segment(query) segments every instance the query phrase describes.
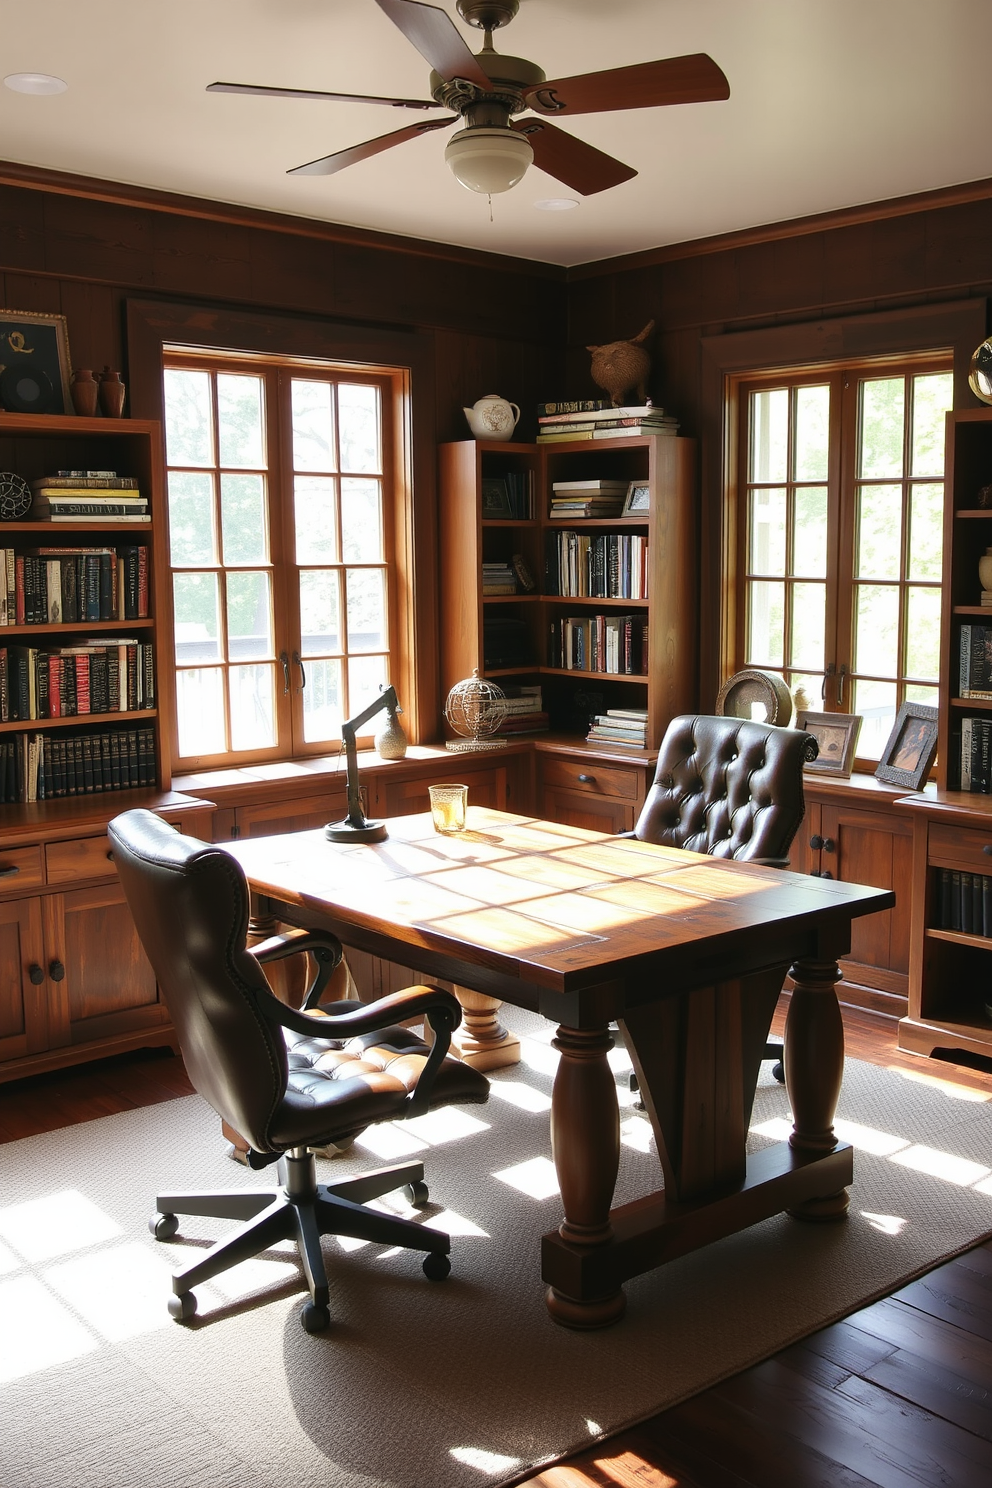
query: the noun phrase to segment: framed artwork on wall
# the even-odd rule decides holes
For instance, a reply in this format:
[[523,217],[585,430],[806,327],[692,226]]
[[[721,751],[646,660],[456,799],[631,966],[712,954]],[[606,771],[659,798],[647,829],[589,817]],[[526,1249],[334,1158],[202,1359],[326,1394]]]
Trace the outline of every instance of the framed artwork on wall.
[[58,314],[46,314],[0,309],[0,404],[6,411],[22,413],[73,413],[69,387],[70,363],[66,317]]

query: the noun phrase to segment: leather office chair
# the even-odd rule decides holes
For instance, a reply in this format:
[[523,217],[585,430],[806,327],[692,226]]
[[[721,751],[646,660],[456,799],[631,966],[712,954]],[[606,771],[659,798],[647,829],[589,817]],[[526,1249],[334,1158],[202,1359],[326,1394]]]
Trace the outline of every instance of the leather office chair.
[[[804,816],[803,763],[817,758],[818,746],[812,734],[726,716],[681,715],[671,721],[661,745],[654,780],[631,836],[654,843],[781,868],[788,868],[788,851]],[[782,1044],[769,1042],[764,1057],[776,1060],[775,1077],[782,1081]]]
[[[433,1281],[448,1275],[450,1238],[442,1232],[365,1207],[368,1201],[405,1186],[412,1203],[427,1202],[423,1164],[415,1161],[329,1184],[317,1183],[313,1146],[345,1142],[372,1123],[416,1116],[445,1103],[485,1102],[489,1088],[484,1075],[446,1054],[461,1012],[454,996],[434,986],[412,986],[367,1005],[355,1002],[329,1004],[322,1015],[313,1010],[342,952],[331,934],[298,930],[246,949],[249,897],[243,869],[224,849],[185,837],[148,810],[131,810],[115,818],[107,829],[128,904],[177,1032],[189,1077],[201,1096],[249,1143],[248,1166],[257,1169],[278,1161],[281,1186],[213,1193],[160,1193],[150,1228],[158,1240],[177,1234],[179,1213],[246,1220],[243,1227],[174,1275],[169,1312],[183,1322],[197,1311],[193,1287],[287,1238],[296,1240],[311,1295],[300,1318],[309,1333],[329,1324],[327,1280],[319,1237],[334,1234],[427,1252],[422,1267]],[[305,949],[313,954],[319,971],[300,1012],[274,997],[261,966]],[[434,1031],[433,1047],[396,1022],[423,1016]]]

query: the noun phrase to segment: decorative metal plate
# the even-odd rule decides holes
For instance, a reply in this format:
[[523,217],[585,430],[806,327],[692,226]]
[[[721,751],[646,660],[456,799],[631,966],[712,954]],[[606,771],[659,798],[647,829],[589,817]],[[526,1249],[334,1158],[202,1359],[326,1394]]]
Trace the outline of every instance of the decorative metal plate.
[[21,475],[11,472],[0,472],[0,520],[11,521],[23,518],[28,512],[32,503],[32,493],[28,483]]
[[792,719],[793,701],[785,681],[779,676],[756,669],[743,669],[727,679],[719,691],[715,709],[716,715],[752,719],[752,704],[759,703],[764,707],[765,717],[759,721],[786,728]]

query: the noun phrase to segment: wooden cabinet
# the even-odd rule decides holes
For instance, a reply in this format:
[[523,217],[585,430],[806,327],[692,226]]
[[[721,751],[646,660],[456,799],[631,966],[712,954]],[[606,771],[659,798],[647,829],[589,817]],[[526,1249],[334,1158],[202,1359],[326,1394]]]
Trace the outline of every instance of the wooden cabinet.
[[630,831],[634,826],[653,774],[653,764],[645,758],[628,762],[605,758],[593,747],[567,752],[538,746],[539,815],[560,823],[611,833]]

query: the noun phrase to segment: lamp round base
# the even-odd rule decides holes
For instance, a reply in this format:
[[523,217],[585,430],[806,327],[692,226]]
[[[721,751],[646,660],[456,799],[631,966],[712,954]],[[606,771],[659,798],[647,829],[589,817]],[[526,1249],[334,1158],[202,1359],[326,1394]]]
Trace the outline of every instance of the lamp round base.
[[327,824],[324,829],[324,836],[328,841],[342,843],[369,843],[385,840],[388,834],[385,821],[368,821],[364,827],[354,826],[347,821]]

